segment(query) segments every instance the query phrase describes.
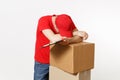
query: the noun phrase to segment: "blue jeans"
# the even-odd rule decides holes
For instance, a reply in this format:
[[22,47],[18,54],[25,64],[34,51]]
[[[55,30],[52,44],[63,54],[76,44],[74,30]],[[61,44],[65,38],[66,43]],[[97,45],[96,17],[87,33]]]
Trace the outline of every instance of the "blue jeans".
[[45,64],[41,63],[35,61],[34,68],[34,80],[49,80],[49,64]]

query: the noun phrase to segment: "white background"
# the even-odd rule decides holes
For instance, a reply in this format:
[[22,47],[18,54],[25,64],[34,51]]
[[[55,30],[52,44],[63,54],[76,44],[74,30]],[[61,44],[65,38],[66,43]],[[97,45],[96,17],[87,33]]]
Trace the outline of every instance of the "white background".
[[90,80],[120,80],[120,40],[119,36],[120,32],[119,28],[120,26],[120,1],[118,0],[66,0],[0,0],[0,80],[33,80],[33,74],[34,54],[34,50],[36,34],[36,29],[38,20],[41,16],[49,14],[58,14],[65,13],[70,15],[75,23],[79,30],[83,30],[87,32],[88,32],[89,35],[88,42],[94,42],[95,44],[95,67],[92,71],[92,79]]

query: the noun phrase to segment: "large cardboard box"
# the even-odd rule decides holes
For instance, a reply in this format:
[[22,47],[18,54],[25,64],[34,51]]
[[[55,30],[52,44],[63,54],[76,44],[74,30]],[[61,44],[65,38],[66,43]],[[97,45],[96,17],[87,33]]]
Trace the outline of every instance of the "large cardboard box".
[[49,71],[50,69],[49,73],[49,80],[90,80],[91,76],[91,71],[89,70],[81,72],[80,72],[75,75],[65,72],[62,70],[56,67],[50,66],[50,67]]
[[88,70],[93,68],[94,66],[94,43],[84,42],[80,42],[82,43],[77,43],[68,45],[66,46],[58,44],[56,44],[53,46],[51,46],[50,61],[50,65],[57,67],[67,72],[71,73],[75,73]]

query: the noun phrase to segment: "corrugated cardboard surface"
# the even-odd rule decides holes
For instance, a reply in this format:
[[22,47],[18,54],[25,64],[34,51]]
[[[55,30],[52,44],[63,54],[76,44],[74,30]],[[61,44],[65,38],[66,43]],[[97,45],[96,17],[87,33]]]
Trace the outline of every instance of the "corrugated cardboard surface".
[[75,73],[91,69],[94,67],[94,43],[84,42],[80,42],[82,43],[78,43],[67,45],[69,46],[65,46],[58,44],[57,44],[51,47],[50,60],[50,65],[57,67],[67,72],[71,73]]
[[49,71],[50,69],[49,74],[49,80],[90,80],[90,70],[78,73],[75,75],[65,72],[62,70],[58,68],[51,66],[50,67]]

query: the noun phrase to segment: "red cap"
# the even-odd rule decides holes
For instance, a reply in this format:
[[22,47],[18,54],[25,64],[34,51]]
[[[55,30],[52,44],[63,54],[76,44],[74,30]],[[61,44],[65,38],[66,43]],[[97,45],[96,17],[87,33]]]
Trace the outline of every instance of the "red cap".
[[72,25],[71,27],[72,22],[71,18],[69,18],[71,17],[65,14],[60,14],[62,15],[58,15],[56,19],[56,24],[59,30],[61,36],[70,37],[71,37],[73,36],[72,31],[73,33],[72,29]]

